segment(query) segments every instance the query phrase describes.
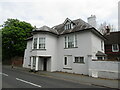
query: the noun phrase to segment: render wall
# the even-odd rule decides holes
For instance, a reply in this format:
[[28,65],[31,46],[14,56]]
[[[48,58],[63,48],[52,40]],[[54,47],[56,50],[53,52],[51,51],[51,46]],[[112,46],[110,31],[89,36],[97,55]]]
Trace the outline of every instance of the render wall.
[[[81,33],[77,33],[77,44],[78,48],[72,48],[64,49],[64,39],[65,35],[64,35],[60,37],[59,36],[58,47],[58,51],[59,49],[58,56],[58,71],[68,72],[73,73],[85,74],[86,76],[88,73],[88,55],[91,54],[92,50],[91,52],[91,46],[92,48],[91,43],[91,34],[92,33],[88,32],[83,33],[85,32],[79,32]],[[85,62],[85,64],[75,63],[73,62],[75,61],[74,58],[76,56],[84,56]],[[67,56],[69,60],[68,62],[69,64],[68,66],[64,65],[64,57]],[[65,68],[72,68],[72,70],[64,69]]]
[[24,54],[23,67],[30,68],[29,64],[30,60],[31,53],[32,49],[32,40],[28,40],[30,41],[27,41],[27,44]]
[[[97,59],[96,54],[99,50],[100,51],[104,53],[104,40],[103,40],[95,35],[93,34],[91,34],[92,46],[92,59]],[[101,47],[101,40],[103,43],[103,50]]]
[[96,77],[106,78],[113,79],[118,79],[119,78],[120,80],[119,74],[120,76],[119,68],[120,62],[117,62],[113,61],[115,62],[111,61],[92,61],[90,65],[89,72],[89,76]]
[[[49,68],[46,69],[49,71],[56,71],[57,69],[57,63],[56,65],[57,61],[57,40],[58,42],[57,38],[58,40],[57,36],[56,36],[52,34],[41,33],[43,34],[39,33],[36,33],[38,34],[34,34],[33,38],[38,37],[45,37],[46,39],[46,50],[38,50],[40,49],[36,50],[32,50],[32,42],[33,44],[32,40],[27,42],[27,49],[25,51],[25,55],[23,67],[27,67],[30,68],[30,66],[28,66],[30,58],[30,56],[41,56],[48,57],[46,56],[52,57],[48,60],[47,65]],[[41,65],[40,67],[41,64],[42,66],[42,61],[39,60],[39,66],[39,70],[42,70],[43,69]],[[42,60],[41,57],[40,59]]]

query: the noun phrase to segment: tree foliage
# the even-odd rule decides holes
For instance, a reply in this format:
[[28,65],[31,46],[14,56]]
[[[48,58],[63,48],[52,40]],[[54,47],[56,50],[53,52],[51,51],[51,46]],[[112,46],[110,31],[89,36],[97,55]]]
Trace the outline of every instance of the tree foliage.
[[11,59],[12,57],[17,56],[22,56],[24,55],[24,51],[26,46],[26,41],[24,41],[28,38],[27,37],[31,36],[30,32],[32,31],[33,27],[32,28],[31,24],[28,23],[23,21],[19,21],[18,19],[6,19],[8,20],[4,22],[2,30],[2,50],[3,60]]

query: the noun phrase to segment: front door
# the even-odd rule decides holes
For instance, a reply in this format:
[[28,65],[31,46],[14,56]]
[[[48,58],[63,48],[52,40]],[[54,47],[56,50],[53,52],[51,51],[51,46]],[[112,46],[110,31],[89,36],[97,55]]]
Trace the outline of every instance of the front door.
[[47,71],[47,58],[44,58],[43,63],[43,70],[46,71]]

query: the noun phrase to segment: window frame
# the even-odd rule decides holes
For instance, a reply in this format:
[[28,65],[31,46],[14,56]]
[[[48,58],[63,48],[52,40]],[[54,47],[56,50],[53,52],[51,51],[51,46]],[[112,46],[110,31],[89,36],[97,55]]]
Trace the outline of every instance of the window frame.
[[[33,40],[33,49],[37,49],[37,44],[38,38],[35,37]],[[35,41],[36,41],[36,42],[35,43]]]
[[70,48],[77,48],[77,35],[75,34],[73,35],[69,35],[64,37],[64,47],[65,49]]
[[105,42],[101,41],[101,49],[103,52],[104,48],[104,43]]
[[[119,52],[119,45],[117,44],[112,44],[112,52]],[[117,50],[114,50],[114,45],[116,45]]]
[[64,65],[67,66],[68,64],[68,57],[66,55],[64,58]]
[[[46,49],[46,38],[44,37],[39,37],[39,49]],[[41,39],[41,43],[40,41]],[[40,46],[41,46],[41,47],[40,48]]]
[[[76,63],[85,64],[85,60],[84,56],[75,56],[74,59],[74,63]],[[75,59],[78,58],[78,61]],[[82,58],[84,59],[79,59]]]

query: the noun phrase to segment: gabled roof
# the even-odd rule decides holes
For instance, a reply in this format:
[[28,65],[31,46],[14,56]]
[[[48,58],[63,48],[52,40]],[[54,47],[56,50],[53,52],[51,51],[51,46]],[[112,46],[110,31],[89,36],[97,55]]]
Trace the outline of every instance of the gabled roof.
[[[35,32],[47,32],[57,35],[62,35],[71,33],[75,32],[84,31],[90,31],[95,34],[99,37],[103,39],[105,39],[105,38],[102,34],[89,24],[82,20],[83,19],[70,20],[69,18],[65,18],[67,19],[61,24],[55,26],[51,28],[47,26],[42,26],[44,27],[37,28],[33,30],[33,34]],[[74,27],[73,28],[68,30],[64,30],[64,27],[67,21],[68,21],[74,25]]]
[[[61,24],[54,26],[53,28],[57,30],[60,35],[63,34],[64,34],[77,31],[87,29],[92,28],[92,26],[81,19],[79,19],[71,21],[75,24],[75,27],[73,29],[69,30],[64,30],[64,24],[65,22]],[[68,18],[65,20],[66,21]]]

